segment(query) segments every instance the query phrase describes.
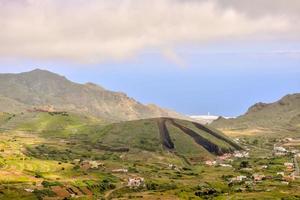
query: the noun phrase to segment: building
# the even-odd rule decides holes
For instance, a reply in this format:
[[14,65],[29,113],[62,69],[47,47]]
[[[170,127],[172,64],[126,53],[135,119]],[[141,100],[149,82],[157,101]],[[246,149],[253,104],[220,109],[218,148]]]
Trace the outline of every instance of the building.
[[247,179],[247,176],[239,175],[241,176],[237,176],[231,179],[231,182],[241,182]]
[[232,165],[228,164],[218,164],[222,167],[228,167],[232,168]]
[[267,169],[268,167],[268,165],[263,165],[259,168],[263,169]]
[[128,169],[120,168],[122,169],[115,169],[111,171],[114,173],[127,173],[128,171]]
[[127,186],[131,188],[142,187],[146,186],[145,185],[144,180],[144,178],[140,177],[133,177],[135,178],[130,178],[129,177]]
[[277,176],[278,175],[284,176],[285,175],[284,172],[277,172]]
[[294,168],[294,164],[292,163],[287,162],[283,164],[285,165],[283,166],[285,166],[287,170],[293,170]]
[[263,181],[261,180],[265,179],[265,175],[261,174],[253,174],[253,180],[256,181]]
[[86,170],[89,169],[99,169],[99,167],[103,167],[104,165],[104,164],[98,161],[94,161],[84,160],[86,161],[82,161],[80,164],[80,167]]
[[221,156],[218,156],[218,159],[222,161],[227,160],[232,157],[232,154],[229,154],[227,153]]
[[280,152],[285,153],[289,152],[283,147],[279,146],[278,147],[276,146],[275,145],[273,150],[276,152]]
[[249,152],[243,151],[237,151],[234,153],[234,157],[239,158],[245,158],[249,157]]
[[205,164],[209,166],[214,166],[218,163],[215,161],[208,160],[204,162],[206,163]]

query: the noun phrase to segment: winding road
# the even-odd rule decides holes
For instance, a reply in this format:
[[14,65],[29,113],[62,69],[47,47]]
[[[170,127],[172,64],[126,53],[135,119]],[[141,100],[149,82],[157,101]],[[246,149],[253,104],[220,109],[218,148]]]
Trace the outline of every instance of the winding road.
[[294,174],[295,176],[299,176],[299,166],[296,154],[293,159],[295,168],[295,173]]

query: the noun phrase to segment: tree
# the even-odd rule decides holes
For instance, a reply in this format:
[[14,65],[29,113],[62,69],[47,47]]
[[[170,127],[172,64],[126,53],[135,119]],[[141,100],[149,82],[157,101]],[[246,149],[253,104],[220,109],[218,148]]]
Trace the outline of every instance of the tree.
[[242,161],[240,164],[240,168],[248,168],[250,165],[248,161]]

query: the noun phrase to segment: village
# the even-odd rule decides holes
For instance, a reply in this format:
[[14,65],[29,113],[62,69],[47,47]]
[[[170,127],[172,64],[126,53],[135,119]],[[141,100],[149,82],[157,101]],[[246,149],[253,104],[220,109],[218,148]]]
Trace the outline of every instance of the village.
[[[264,181],[274,181],[279,182],[283,185],[288,185],[297,179],[300,180],[299,171],[299,163],[300,155],[299,151],[300,139],[286,138],[277,140],[273,146],[272,153],[267,157],[261,158],[270,162],[268,163],[263,163],[259,165],[257,161],[251,162],[253,159],[251,153],[251,151],[248,146],[245,146],[246,151],[236,151],[231,154],[226,154],[219,156],[214,160],[209,160],[205,161],[205,165],[212,167],[222,167],[231,168],[240,175],[235,176],[223,177],[227,182],[229,186],[239,185],[238,190],[242,191],[254,189],[252,187]],[[241,142],[241,140],[237,139],[236,142]],[[235,165],[238,161],[239,165]],[[276,167],[272,166],[276,163]],[[281,161],[278,163],[277,161]]]

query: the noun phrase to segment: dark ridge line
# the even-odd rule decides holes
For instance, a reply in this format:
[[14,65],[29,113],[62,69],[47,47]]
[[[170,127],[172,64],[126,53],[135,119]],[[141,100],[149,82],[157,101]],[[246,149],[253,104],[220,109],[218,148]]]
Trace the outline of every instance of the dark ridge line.
[[233,147],[238,150],[242,150],[242,149],[239,145],[225,137],[224,137],[221,135],[202,125],[198,123],[194,122],[192,122],[195,127],[210,134],[219,139],[224,141],[225,142],[229,144]]
[[158,126],[160,135],[163,147],[169,150],[173,150],[174,148],[174,144],[171,139],[169,132],[166,126],[166,119],[162,118],[160,120],[159,118],[157,122]]
[[203,147],[208,151],[211,153],[213,153],[216,155],[222,155],[225,153],[230,151],[231,150],[227,151],[225,149],[221,149],[215,144],[211,142],[205,138],[204,138],[194,131],[175,122],[174,119],[169,119],[172,124],[176,127],[180,129],[186,134],[193,138],[194,141],[199,145]]

